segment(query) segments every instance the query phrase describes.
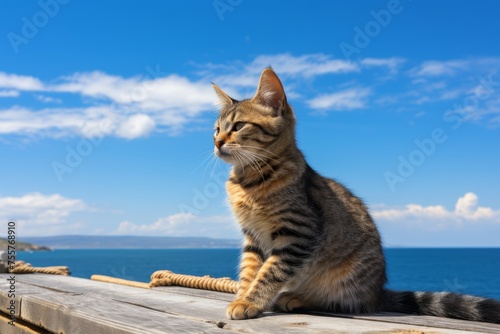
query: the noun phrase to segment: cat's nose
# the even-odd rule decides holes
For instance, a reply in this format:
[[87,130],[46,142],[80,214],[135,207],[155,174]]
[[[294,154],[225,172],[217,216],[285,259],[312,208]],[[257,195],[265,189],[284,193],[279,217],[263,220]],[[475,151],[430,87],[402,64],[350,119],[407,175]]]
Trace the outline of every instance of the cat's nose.
[[222,140],[216,140],[215,143],[216,147],[219,149],[221,148],[224,143],[224,141]]

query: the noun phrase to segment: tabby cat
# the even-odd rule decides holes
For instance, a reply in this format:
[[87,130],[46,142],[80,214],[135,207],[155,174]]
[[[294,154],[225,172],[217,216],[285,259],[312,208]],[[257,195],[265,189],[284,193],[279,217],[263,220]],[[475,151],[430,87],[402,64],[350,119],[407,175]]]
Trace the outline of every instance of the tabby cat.
[[[240,225],[245,238],[241,258],[239,284],[239,292],[226,311],[230,319],[245,319],[258,317],[262,312],[270,310],[285,312],[309,310],[355,313],[386,311],[423,314],[470,320],[500,323],[500,301],[453,293],[405,292],[390,291],[384,288],[386,281],[385,261],[378,231],[364,203],[338,182],[320,175],[308,165],[295,140],[295,116],[287,100],[280,80],[271,68],[266,68],[261,75],[256,94],[252,99],[237,101],[213,84],[222,108],[215,124],[214,149],[216,156],[233,165],[226,186],[231,207]],[[321,146],[321,138],[316,139]]]

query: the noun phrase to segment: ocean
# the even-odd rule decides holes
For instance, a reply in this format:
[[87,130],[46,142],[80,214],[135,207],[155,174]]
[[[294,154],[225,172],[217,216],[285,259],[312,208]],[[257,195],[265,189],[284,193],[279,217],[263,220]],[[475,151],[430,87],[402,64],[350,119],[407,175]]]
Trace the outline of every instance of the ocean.
[[[34,266],[43,266],[64,265],[69,267],[73,277],[89,278],[93,274],[107,275],[125,279],[147,282],[154,271],[167,269],[180,274],[201,275],[209,275],[213,277],[229,277],[236,279],[240,251],[236,249],[131,249],[87,250],[58,250],[47,252],[19,252],[16,259],[31,263]],[[387,259],[389,288],[397,290],[448,291],[492,298],[500,300],[500,248],[426,249],[389,248],[384,251]]]

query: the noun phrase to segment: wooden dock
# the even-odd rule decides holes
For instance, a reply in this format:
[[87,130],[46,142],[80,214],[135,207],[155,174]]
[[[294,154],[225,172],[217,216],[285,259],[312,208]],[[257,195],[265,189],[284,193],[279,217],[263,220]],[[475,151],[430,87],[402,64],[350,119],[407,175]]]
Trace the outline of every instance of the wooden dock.
[[[440,333],[500,333],[500,325],[446,319],[427,316],[414,316],[388,313],[368,315],[308,314],[284,314],[266,313],[258,319],[239,321],[228,320],[225,315],[227,305],[233,298],[232,294],[177,287],[161,287],[150,289],[144,289],[88,280],[73,277],[37,274],[15,275],[15,283],[12,288],[9,274],[0,274],[0,334],[50,333],[73,334],[206,333],[348,333],[397,333],[401,334]],[[12,302],[14,306],[15,327],[9,324],[9,308]]]

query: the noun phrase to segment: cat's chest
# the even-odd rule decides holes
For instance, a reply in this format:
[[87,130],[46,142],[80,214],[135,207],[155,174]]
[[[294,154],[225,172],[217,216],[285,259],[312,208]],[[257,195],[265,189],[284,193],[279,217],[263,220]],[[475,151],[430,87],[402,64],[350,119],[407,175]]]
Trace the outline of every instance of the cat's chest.
[[271,208],[255,203],[246,203],[243,205],[240,203],[235,203],[235,208],[233,208],[235,214],[237,218],[239,223],[243,229],[251,230],[253,233],[263,237],[268,234],[270,235],[274,230],[276,226],[273,215],[270,213],[272,212]]
[[272,248],[272,233],[277,229],[278,222],[276,222],[273,213],[273,203],[268,203],[258,202],[244,193],[233,192],[229,197],[229,202],[238,221],[243,231],[249,233],[258,240],[260,244],[266,248]]

